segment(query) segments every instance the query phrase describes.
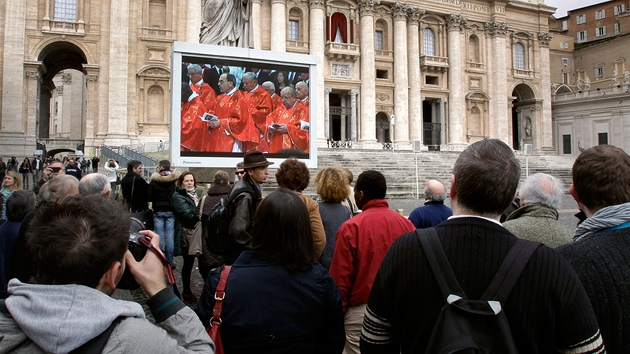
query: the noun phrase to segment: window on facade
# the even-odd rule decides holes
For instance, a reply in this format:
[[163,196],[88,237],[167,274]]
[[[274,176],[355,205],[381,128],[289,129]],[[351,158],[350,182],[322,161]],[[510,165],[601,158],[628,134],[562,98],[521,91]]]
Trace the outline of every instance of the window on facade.
[[562,49],[568,49],[569,46],[567,42],[561,42],[560,45]]
[[587,32],[585,31],[580,31],[582,32],[578,32],[577,35],[576,41],[579,43],[586,42],[587,40]]
[[614,15],[618,15],[623,12],[624,12],[624,4],[620,4],[622,5],[618,5],[614,6]]
[[620,27],[619,23],[615,23],[614,26],[614,33],[615,35],[619,35],[620,33]]
[[77,1],[75,0],[55,0],[54,5],[54,20],[65,21],[76,21]]
[[339,12],[335,12],[331,17],[331,21],[332,37],[334,42],[339,43],[347,43],[347,27],[348,29],[347,23],[346,16]]
[[475,63],[479,63],[481,62],[480,55],[480,49],[479,38],[475,35],[471,35],[469,39],[469,55],[470,61]]
[[375,34],[375,49],[378,50],[384,50],[383,41],[384,36],[383,35],[383,31],[376,31]]
[[606,29],[604,25],[603,27],[599,27],[595,29],[595,33],[596,37],[600,36],[604,36],[606,33]]
[[162,29],[166,28],[166,0],[149,0],[149,15],[148,19],[149,23],[148,22],[149,27],[156,28],[160,28]]
[[580,15],[576,17],[576,23],[578,24],[582,24],[586,22],[586,15],[584,14],[582,15]]
[[568,22],[567,20],[563,20],[562,23],[562,31],[567,31],[568,29]]
[[525,70],[525,50],[523,44],[520,43],[516,43],[514,47],[514,65],[517,70]]
[[423,54],[427,56],[435,56],[435,34],[433,30],[429,28],[425,28],[423,31]]
[[595,11],[595,19],[598,20],[605,18],[605,10],[603,9],[601,10],[599,10]]
[[567,85],[569,84],[569,73],[565,72],[562,74],[563,78],[563,83]]
[[595,77],[604,77],[604,67],[596,67],[594,73]]
[[563,146],[563,154],[570,154],[572,153],[571,144],[571,135],[569,134],[562,136]]
[[298,41],[299,39],[299,21],[295,20],[289,20],[288,35],[288,39],[294,41]]
[[598,133],[598,144],[601,145],[607,145],[608,143],[608,133],[606,132],[602,132],[604,133]]

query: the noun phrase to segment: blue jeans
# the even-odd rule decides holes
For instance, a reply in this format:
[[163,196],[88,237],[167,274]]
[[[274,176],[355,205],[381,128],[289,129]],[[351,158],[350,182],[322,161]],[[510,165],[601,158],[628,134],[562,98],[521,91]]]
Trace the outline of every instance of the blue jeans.
[[160,236],[160,248],[165,254],[166,258],[172,267],[174,264],[173,258],[174,248],[174,233],[175,217],[173,212],[154,212],[154,232]]

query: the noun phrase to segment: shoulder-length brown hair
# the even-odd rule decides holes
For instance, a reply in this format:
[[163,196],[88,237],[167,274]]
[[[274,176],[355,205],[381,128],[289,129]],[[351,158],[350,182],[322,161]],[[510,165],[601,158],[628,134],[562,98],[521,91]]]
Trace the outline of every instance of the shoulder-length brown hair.
[[319,171],[315,177],[315,183],[317,187],[317,192],[322,199],[327,202],[338,203],[347,199],[349,195],[348,181],[344,172],[341,168],[334,167],[330,167]]

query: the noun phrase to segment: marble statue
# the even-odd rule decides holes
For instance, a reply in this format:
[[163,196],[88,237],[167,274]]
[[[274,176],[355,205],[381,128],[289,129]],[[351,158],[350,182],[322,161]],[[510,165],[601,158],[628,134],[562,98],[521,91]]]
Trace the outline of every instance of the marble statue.
[[251,3],[247,0],[205,0],[204,7],[204,20],[202,24],[200,35],[200,43],[247,48],[251,46],[252,35],[251,34]]

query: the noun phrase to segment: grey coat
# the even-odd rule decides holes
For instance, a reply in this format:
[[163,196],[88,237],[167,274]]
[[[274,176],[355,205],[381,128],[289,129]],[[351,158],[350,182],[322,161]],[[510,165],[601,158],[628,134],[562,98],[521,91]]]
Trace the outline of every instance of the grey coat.
[[552,248],[555,248],[571,242],[573,232],[566,226],[558,222],[558,213],[556,209],[539,204],[531,204],[520,208],[510,214],[503,224],[504,227],[518,237],[523,239],[540,242]]

